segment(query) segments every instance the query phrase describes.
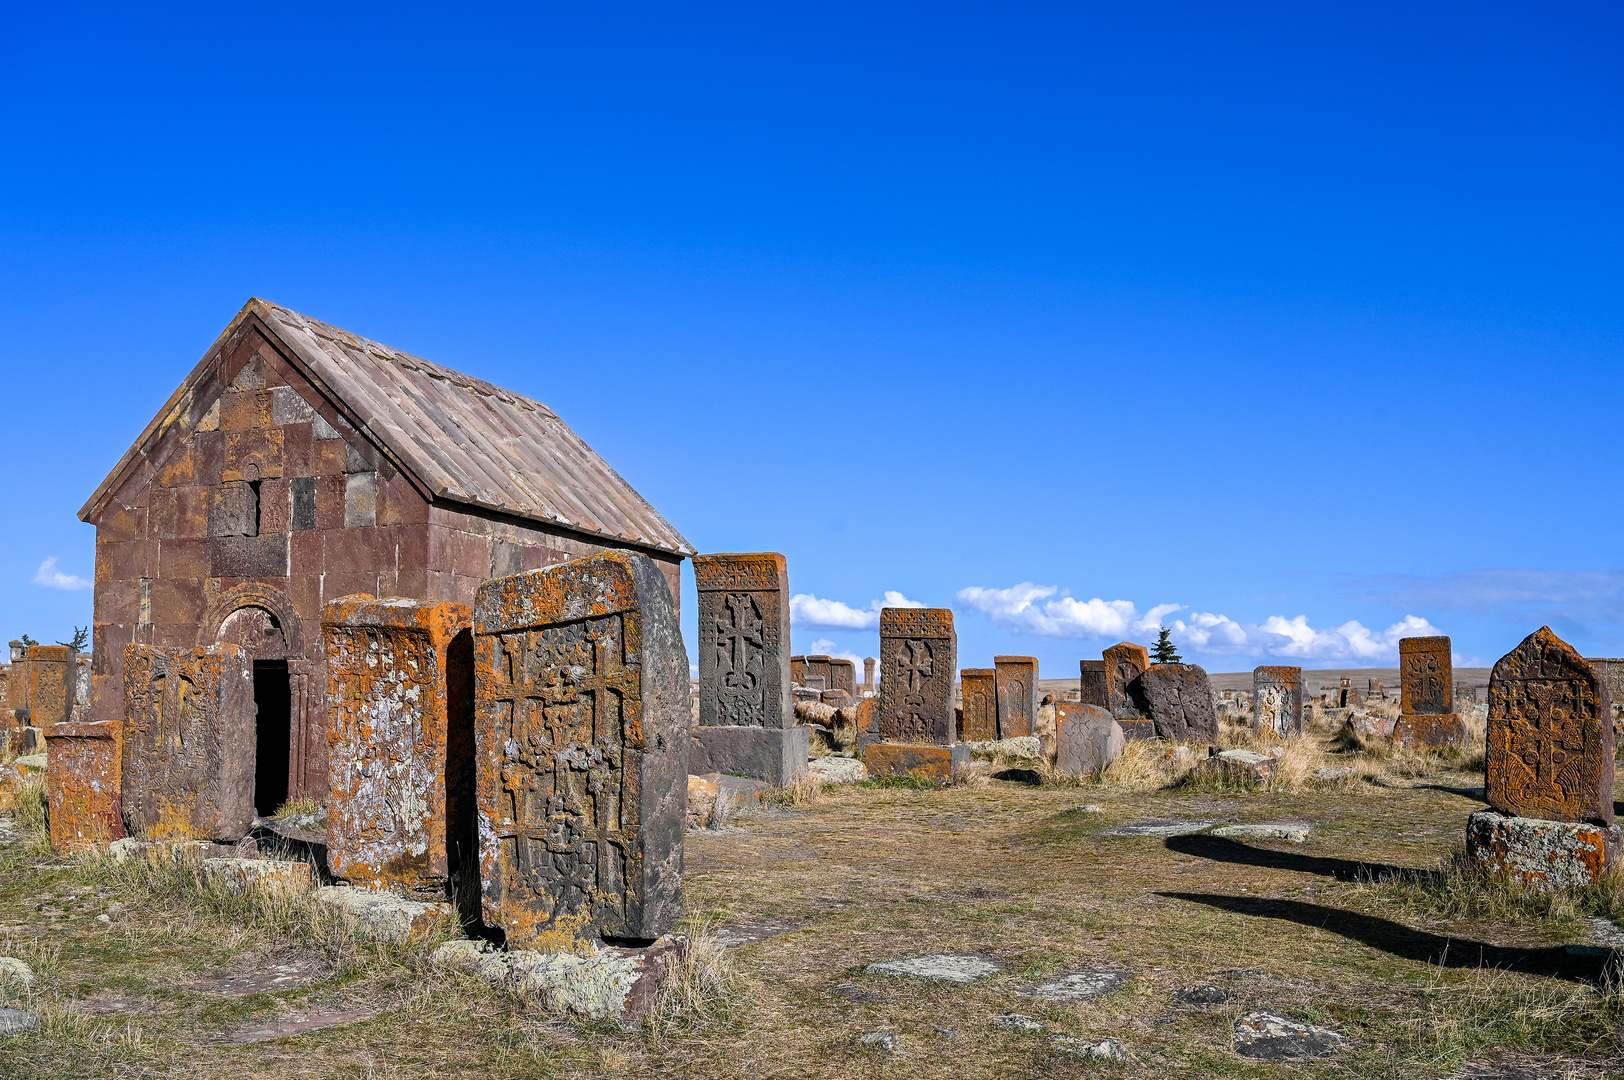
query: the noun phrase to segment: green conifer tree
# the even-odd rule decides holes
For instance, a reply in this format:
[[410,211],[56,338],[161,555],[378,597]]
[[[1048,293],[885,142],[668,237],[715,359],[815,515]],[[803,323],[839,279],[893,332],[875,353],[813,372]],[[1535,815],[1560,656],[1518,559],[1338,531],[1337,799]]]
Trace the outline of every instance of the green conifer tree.
[[1170,639],[1170,630],[1162,626],[1159,630],[1159,639],[1152,649],[1152,658],[1154,664],[1173,664],[1181,662],[1181,658]]

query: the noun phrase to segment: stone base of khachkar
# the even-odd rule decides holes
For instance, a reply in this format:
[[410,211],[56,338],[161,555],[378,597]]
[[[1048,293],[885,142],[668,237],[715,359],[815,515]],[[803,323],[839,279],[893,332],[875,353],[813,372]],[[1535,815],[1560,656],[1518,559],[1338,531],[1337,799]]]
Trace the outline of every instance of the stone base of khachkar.
[[792,783],[808,770],[810,733],[807,727],[772,728],[739,726],[697,726],[692,728],[687,769],[691,775],[717,773],[762,780],[777,787]]
[[1562,822],[1505,815],[1493,810],[1479,810],[1470,816],[1467,828],[1467,855],[1479,867],[1546,890],[1583,887],[1596,883],[1619,856],[1621,835],[1619,826],[1603,827],[1588,823]]
[[890,777],[906,777],[947,785],[969,766],[971,755],[970,747],[961,744],[949,746],[884,743],[871,743],[864,750],[864,764],[871,779]]
[[1436,714],[1404,714],[1394,723],[1391,737],[1398,744],[1415,747],[1442,748],[1464,745],[1467,739],[1465,726],[1457,713]]

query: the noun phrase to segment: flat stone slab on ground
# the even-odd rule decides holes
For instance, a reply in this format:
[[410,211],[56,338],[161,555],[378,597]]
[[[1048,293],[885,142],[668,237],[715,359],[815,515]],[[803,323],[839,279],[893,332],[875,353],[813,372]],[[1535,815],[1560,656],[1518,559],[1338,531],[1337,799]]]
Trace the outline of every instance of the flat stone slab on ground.
[[1051,1042],[1065,1051],[1087,1057],[1126,1062],[1129,1058],[1125,1045],[1118,1040],[1111,1038],[1098,1041],[1090,1041],[1071,1036],[1057,1034],[1051,1036]]
[[294,946],[285,946],[268,949],[258,949],[235,955],[219,974],[208,976],[178,987],[185,990],[231,997],[305,987],[325,977],[332,971],[332,963],[315,951]]
[[227,1030],[220,1041],[236,1044],[250,1044],[269,1041],[354,1023],[376,1016],[375,1009],[353,1009],[349,1010],[299,1012],[279,1019],[250,1021]]
[[1174,997],[1182,1003],[1200,1005],[1218,1005],[1228,1003],[1231,999],[1231,994],[1219,987],[1207,985],[1186,986],[1175,992]]
[[521,995],[544,998],[552,1006],[592,1019],[628,1020],[648,1013],[654,1006],[660,984],[687,948],[687,940],[679,935],[666,935],[642,949],[602,948],[593,957],[522,950],[498,952],[482,941],[457,940],[444,943],[431,956],[431,962],[473,973],[485,981]]
[[1102,836],[1134,836],[1173,837],[1194,834],[1210,828],[1218,822],[1210,820],[1151,819],[1118,826],[1102,831]]
[[30,1012],[8,1008],[0,1008],[0,1036],[18,1035],[40,1028],[40,1020],[38,1016]]
[[882,1030],[863,1035],[860,1039],[861,1043],[873,1046],[888,1052],[896,1050],[897,1042],[896,1036],[892,1032]]
[[865,974],[873,974],[912,977],[926,980],[967,984],[1004,970],[1006,965],[980,956],[960,954],[933,954],[923,956],[871,963],[864,968]]
[[451,904],[442,902],[428,903],[413,900],[389,891],[366,888],[330,886],[316,889],[315,901],[336,910],[359,935],[369,940],[389,942],[398,942],[430,933],[444,925],[452,916]]
[[1056,979],[1020,990],[1021,995],[1060,1002],[1079,1002],[1103,996],[1119,988],[1128,978],[1128,972],[1109,970],[1082,970],[1061,975]]
[[245,858],[205,858],[200,863],[205,880],[218,882],[231,891],[239,892],[252,888],[275,891],[280,890],[302,892],[314,886],[316,882],[313,868],[309,863]]
[[1040,759],[1044,756],[1037,736],[1018,736],[999,740],[969,740],[960,744],[968,747],[975,756],[991,756],[1000,755],[1011,758]]
[[1293,1021],[1268,1011],[1260,1010],[1245,1014],[1236,1023],[1234,1041],[1236,1051],[1243,1056],[1265,1060],[1304,1060],[1328,1056],[1348,1045],[1346,1037],[1329,1030]]
[[1590,925],[1592,939],[1596,944],[1613,948],[1624,948],[1624,929],[1606,918],[1598,917],[1590,917],[1585,920]]
[[1313,827],[1302,823],[1259,823],[1230,825],[1213,829],[1210,835],[1231,839],[1270,840],[1277,840],[1295,843],[1304,843]]
[[864,1003],[884,1003],[894,1001],[894,996],[848,984],[843,984],[833,987],[831,992],[852,1001]]
[[1043,1024],[1023,1014],[1011,1012],[997,1015],[993,1017],[993,1021],[996,1026],[1009,1030],[1038,1031],[1043,1029]]
[[728,948],[763,940],[799,929],[806,924],[798,921],[747,922],[717,927],[712,932],[713,939],[721,948]]
[[814,778],[825,782],[838,783],[862,781],[868,779],[868,772],[864,763],[852,758],[830,756],[813,759],[809,764],[809,771]]

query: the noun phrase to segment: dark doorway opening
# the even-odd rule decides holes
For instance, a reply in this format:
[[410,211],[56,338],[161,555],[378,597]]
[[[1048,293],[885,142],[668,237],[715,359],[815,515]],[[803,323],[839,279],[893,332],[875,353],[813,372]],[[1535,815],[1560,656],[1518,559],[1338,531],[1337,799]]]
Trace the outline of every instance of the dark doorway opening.
[[270,816],[287,800],[288,792],[291,738],[291,694],[288,663],[284,660],[256,661],[254,665],[254,695],[257,713],[256,726],[256,773],[254,802],[260,816]]

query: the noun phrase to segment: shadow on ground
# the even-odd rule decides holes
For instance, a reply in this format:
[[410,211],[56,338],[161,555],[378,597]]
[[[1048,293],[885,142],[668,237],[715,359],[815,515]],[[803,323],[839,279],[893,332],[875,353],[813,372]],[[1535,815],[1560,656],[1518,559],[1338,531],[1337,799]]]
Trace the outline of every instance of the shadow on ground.
[[1342,881],[1401,879],[1420,879],[1431,876],[1434,872],[1383,864],[1300,854],[1255,847],[1225,838],[1207,835],[1188,835],[1168,838],[1164,842],[1168,849],[1183,854],[1216,861],[1318,875]]

